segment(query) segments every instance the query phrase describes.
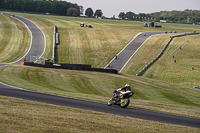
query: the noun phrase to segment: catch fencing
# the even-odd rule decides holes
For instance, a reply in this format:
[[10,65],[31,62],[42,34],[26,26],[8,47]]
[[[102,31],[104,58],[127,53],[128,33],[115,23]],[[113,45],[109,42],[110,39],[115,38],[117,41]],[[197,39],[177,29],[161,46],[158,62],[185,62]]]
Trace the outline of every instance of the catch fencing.
[[171,36],[169,41],[158,56],[155,58],[148,64],[138,73],[137,72],[136,76],[142,76],[143,73],[152,65],[163,55],[169,45],[173,39],[173,38],[186,36],[191,35],[196,35],[200,33],[186,33],[184,34],[173,36]]

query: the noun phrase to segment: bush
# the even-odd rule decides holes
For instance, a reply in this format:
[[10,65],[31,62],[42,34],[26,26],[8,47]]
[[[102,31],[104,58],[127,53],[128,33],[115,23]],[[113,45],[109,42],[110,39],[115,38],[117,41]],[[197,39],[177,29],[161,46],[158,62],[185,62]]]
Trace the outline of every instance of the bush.
[[75,17],[79,16],[78,11],[76,8],[69,8],[67,11],[67,16],[71,16]]

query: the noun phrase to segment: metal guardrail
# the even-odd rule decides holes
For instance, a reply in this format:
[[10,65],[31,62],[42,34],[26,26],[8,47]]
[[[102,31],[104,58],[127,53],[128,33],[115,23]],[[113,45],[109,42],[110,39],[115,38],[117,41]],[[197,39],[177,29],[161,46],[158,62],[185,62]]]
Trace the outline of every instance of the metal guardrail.
[[191,35],[196,35],[200,33],[186,33],[184,34],[175,36],[171,36],[169,41],[158,56],[155,58],[148,64],[139,72],[135,75],[138,76],[142,76],[143,73],[152,65],[163,55],[168,46],[171,42],[173,39],[173,38],[178,37],[186,36]]
[[59,43],[59,34],[57,33],[57,29],[58,29],[56,25],[54,28],[53,42],[53,48],[52,59],[53,63],[56,63],[57,55],[57,46]]

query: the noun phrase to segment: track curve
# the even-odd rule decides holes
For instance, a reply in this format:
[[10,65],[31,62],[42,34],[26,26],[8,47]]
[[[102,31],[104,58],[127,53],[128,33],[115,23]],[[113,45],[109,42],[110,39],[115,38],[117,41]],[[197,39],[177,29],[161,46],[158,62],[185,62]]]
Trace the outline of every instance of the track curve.
[[17,19],[23,23],[29,30],[31,34],[31,43],[28,51],[22,58],[15,62],[6,64],[7,63],[1,64],[0,65],[0,66],[14,64],[19,64],[24,61],[24,58],[26,58],[26,61],[30,62],[34,62],[37,61],[38,58],[42,56],[45,50],[46,45],[46,41],[45,36],[42,30],[35,24],[29,20],[19,16],[3,13],[4,14],[12,17]]
[[[137,118],[165,123],[175,124],[180,125],[193,127],[198,128],[200,128],[200,119],[193,118],[175,115],[170,114],[162,113],[146,110],[141,109],[129,108],[124,109],[117,106],[114,106],[110,107],[105,104],[101,103],[72,98],[59,96],[55,95],[36,92],[21,89],[6,85],[2,83],[0,83],[0,95],[4,96],[20,98],[24,99],[29,100],[47,103],[50,104],[66,106],[77,108],[92,110],[96,111],[109,113],[124,116]],[[14,16],[18,19],[27,25],[32,34],[32,42],[31,47],[29,51],[23,58],[13,64],[18,64],[22,61],[25,56],[29,62],[31,57],[31,56],[35,56],[42,55],[44,50],[45,44],[45,38],[43,33],[35,24],[28,20],[18,16]],[[141,46],[146,39],[144,35],[142,36],[141,34],[142,39],[136,37],[135,41],[139,41]],[[128,48],[133,49],[130,44],[124,48],[130,49]],[[145,33],[150,35],[148,36],[151,36],[150,32]],[[6,64],[0,64],[3,65],[8,65]],[[132,56],[133,52],[132,54],[129,54]]]

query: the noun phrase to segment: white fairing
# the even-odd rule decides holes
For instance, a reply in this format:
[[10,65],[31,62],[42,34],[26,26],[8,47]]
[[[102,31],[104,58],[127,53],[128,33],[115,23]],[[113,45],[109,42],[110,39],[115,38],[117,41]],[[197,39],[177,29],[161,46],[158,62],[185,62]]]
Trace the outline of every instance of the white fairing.
[[127,91],[125,92],[121,92],[123,95],[131,92],[132,91]]

